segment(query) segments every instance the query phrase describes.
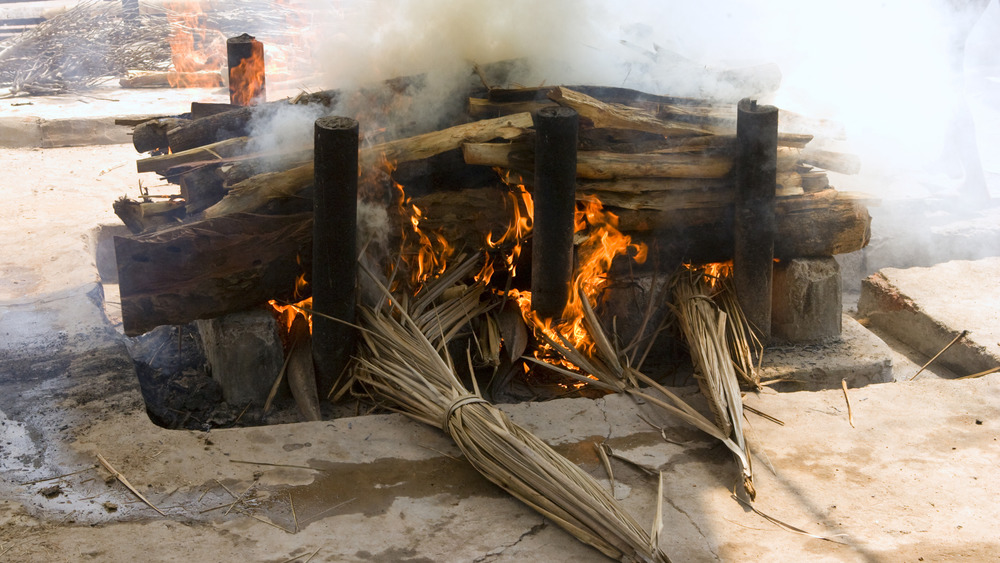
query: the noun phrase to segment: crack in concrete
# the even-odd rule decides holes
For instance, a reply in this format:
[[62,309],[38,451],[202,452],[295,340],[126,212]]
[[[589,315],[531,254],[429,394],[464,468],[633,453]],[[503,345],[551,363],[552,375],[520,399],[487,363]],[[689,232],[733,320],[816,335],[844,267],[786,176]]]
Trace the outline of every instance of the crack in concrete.
[[669,496],[665,496],[666,502],[677,511],[685,516],[700,536],[706,540],[705,545],[707,551],[710,552],[716,561],[723,561],[719,555],[713,548],[709,540],[709,538],[696,522],[686,511],[675,504]]
[[605,440],[609,440],[613,431],[614,426],[610,423],[607,411],[606,410],[606,402],[604,398],[600,398],[594,401],[594,403],[597,407],[601,413],[604,421],[607,426],[607,431],[605,434]]
[[526,538],[535,535],[547,527],[547,522],[543,520],[532,527],[527,531],[523,533],[513,542],[493,550],[474,560],[473,563],[485,563],[494,560],[505,553],[508,550],[516,546]]

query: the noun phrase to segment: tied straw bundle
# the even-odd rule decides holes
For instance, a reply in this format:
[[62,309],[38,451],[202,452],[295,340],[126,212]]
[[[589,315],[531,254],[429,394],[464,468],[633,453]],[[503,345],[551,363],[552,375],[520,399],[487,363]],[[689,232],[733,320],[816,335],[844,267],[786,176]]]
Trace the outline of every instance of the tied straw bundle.
[[[557,332],[558,342],[541,332],[542,338],[570,362],[586,373],[582,374],[533,358],[526,359],[546,366],[576,380],[612,393],[626,393],[635,400],[679,417],[683,420],[723,443],[739,461],[743,474],[743,485],[748,497],[753,500],[757,494],[753,485],[750,458],[741,432],[738,439],[702,414],[664,386],[631,365],[628,356],[622,353],[607,336],[586,296],[581,293],[585,325],[596,345],[594,354],[590,357],[574,347],[565,336]],[[730,361],[729,366],[731,372],[734,368]],[[733,378],[737,394],[739,389]],[[682,311],[679,315],[687,314]]]
[[[446,347],[449,338],[471,318],[489,308],[480,301],[484,289],[479,283],[457,293],[452,289],[442,298],[447,283],[439,283],[411,305],[404,305],[381,286],[385,299],[375,307],[361,306],[359,312],[361,342],[355,379],[367,385],[378,397],[393,403],[395,409],[415,419],[448,432],[471,464],[488,479],[586,543],[612,558],[629,562],[669,562],[657,546],[660,518],[655,518],[652,533],[648,534],[596,480],[530,433],[511,421],[504,413],[482,398],[474,380],[472,393],[459,380]],[[475,262],[470,261],[453,271],[446,281],[454,281],[470,271]]]
[[673,289],[678,320],[688,346],[696,371],[696,379],[714,414],[719,432],[736,444],[738,448],[730,448],[736,456],[742,468],[745,489],[751,500],[755,497],[751,459],[742,424],[743,416],[743,406],[737,373],[727,336],[727,323],[729,316],[711,298],[712,289],[703,272],[683,270],[674,278]]

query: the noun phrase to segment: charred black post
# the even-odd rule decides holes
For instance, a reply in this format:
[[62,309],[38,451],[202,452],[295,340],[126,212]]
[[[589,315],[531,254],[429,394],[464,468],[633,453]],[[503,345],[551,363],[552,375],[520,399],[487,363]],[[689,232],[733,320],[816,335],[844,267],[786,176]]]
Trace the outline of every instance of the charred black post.
[[774,209],[777,161],[778,108],[771,106],[758,106],[756,100],[744,99],[738,103],[737,134],[740,149],[737,164],[737,184],[734,224],[734,283],[739,302],[748,319],[760,332],[764,343],[771,337],[771,322],[772,275],[776,226]]
[[578,130],[579,119],[576,111],[566,107],[546,107],[537,112],[535,122],[537,132],[536,147],[531,289],[533,310],[542,318],[560,318],[570,293],[572,277]]
[[227,53],[229,73],[229,81],[230,103],[235,105],[242,106],[256,105],[265,101],[265,79],[263,49],[263,44],[252,36],[245,34],[227,39]]
[[[356,284],[358,266],[356,245],[357,213],[359,123],[348,117],[327,116],[316,120],[314,130],[314,211],[312,273],[311,283],[314,311],[353,324],[355,316]],[[342,377],[352,351],[356,335],[353,330],[342,322],[335,321],[317,314],[313,316],[313,354],[320,397],[325,397],[333,389],[338,390],[343,384]]]

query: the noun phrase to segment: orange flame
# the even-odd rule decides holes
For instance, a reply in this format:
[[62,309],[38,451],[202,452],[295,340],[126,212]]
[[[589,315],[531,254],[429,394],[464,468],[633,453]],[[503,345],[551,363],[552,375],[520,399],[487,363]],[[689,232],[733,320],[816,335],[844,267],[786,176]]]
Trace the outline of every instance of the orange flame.
[[[504,182],[512,189],[505,194],[512,210],[512,219],[505,232],[495,240],[493,232],[486,234],[486,246],[491,249],[502,250],[508,246],[510,251],[503,254],[507,270],[511,276],[516,275],[516,265],[520,256],[524,242],[532,230],[533,224],[534,203],[531,195],[526,189],[520,177],[514,179],[509,171],[505,173],[498,169]],[[489,283],[489,277],[485,277],[484,283]],[[477,277],[477,282],[481,279]]]
[[694,272],[700,273],[704,278],[710,288],[714,288],[720,279],[726,278],[732,276],[733,266],[733,260],[721,262],[704,264],[696,266],[687,264],[684,267]]
[[225,67],[226,57],[225,37],[220,31],[211,29],[205,23],[205,15],[197,2],[166,2],[163,6],[167,13],[167,19],[172,29],[169,40],[173,71],[167,74],[168,83],[174,88],[203,87],[216,87],[222,85],[220,70]]
[[229,79],[230,101],[233,105],[244,106],[255,105],[265,100],[265,70],[263,42],[252,40],[252,51],[251,56],[244,59],[234,68],[229,68]]
[[[312,333],[313,323],[311,311],[312,309],[312,297],[308,297],[293,304],[287,304],[272,300],[268,301],[277,322],[280,334],[285,335],[290,333],[294,321],[298,315],[302,315],[307,319],[310,333]],[[297,277],[294,293],[295,298],[300,298],[306,291],[309,285],[304,272]],[[297,261],[302,267],[301,256],[297,256]]]
[[576,274],[571,285],[571,292],[560,320],[540,319],[531,309],[531,292],[512,290],[508,295],[517,301],[526,322],[536,330],[540,331],[556,342],[561,342],[556,333],[560,334],[584,353],[591,353],[595,344],[585,328],[581,293],[593,303],[608,283],[607,274],[616,256],[628,255],[639,264],[643,263],[647,256],[647,247],[643,244],[632,243],[631,238],[618,230],[618,217],[612,213],[604,211],[602,203],[595,197],[585,197],[577,205],[575,232],[580,233],[586,231],[588,235],[586,240],[578,246]]
[[[396,191],[397,211],[401,217],[408,218],[402,234],[402,247],[401,258],[408,268],[410,285],[414,295],[419,292],[424,283],[443,272],[454,255],[456,250],[440,232],[426,230],[421,228],[422,212],[406,194],[404,186],[392,179]],[[391,178],[392,173],[396,168],[396,164],[386,160],[385,155],[380,155],[381,164]]]
[[281,334],[288,334],[296,317],[300,315],[304,316],[308,321],[310,334],[313,327],[312,316],[308,311],[312,309],[312,296],[294,304],[283,304],[274,300],[267,302],[272,308]]

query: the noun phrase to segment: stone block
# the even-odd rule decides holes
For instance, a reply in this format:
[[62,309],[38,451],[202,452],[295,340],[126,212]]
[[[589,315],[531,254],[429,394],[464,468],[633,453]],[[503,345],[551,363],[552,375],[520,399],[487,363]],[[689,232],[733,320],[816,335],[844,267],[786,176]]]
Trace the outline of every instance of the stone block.
[[270,312],[263,309],[255,309],[226,315],[212,319],[195,321],[198,328],[206,358],[211,369],[211,375],[221,385],[224,399],[228,404],[243,405],[251,401],[257,406],[263,405],[277,376],[282,368],[284,355],[282,345],[276,329],[276,322]]
[[7,148],[19,148],[36,147],[40,146],[42,140],[41,121],[38,117],[4,117],[0,119],[0,147]]
[[103,118],[71,118],[67,119],[43,120],[41,124],[41,139],[40,146],[44,148],[131,143],[130,128],[115,125],[113,119]]
[[798,344],[821,343],[839,338],[842,330],[842,285],[839,266],[833,257],[799,258],[783,261],[775,265],[773,276],[772,307],[772,338],[776,341]]

